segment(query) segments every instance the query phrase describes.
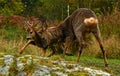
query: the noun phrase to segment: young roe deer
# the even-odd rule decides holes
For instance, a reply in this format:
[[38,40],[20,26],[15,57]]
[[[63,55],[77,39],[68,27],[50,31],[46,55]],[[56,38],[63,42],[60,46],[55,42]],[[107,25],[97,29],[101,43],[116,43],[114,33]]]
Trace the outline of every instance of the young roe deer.
[[[98,20],[95,14],[92,10],[85,8],[80,8],[76,10],[72,13],[72,14],[59,24],[59,25],[52,29],[47,29],[44,31],[40,33],[36,32],[32,26],[28,26],[31,31],[29,31],[27,39],[31,40],[35,43],[34,44],[44,49],[45,51],[48,46],[49,46],[53,49],[52,53],[49,55],[51,56],[55,53],[54,49],[53,45],[59,42],[64,43],[64,42],[67,43],[72,42],[70,41],[77,40],[79,43],[78,47],[79,46],[77,62],[79,62],[80,57],[83,50],[84,40],[86,34],[89,33],[93,33],[93,34],[98,42],[102,52],[105,65],[106,66],[108,66],[108,63],[106,57],[105,51],[103,47],[103,45],[101,41],[99,28],[98,25]],[[63,58],[64,57],[66,50],[64,50],[63,54]]]

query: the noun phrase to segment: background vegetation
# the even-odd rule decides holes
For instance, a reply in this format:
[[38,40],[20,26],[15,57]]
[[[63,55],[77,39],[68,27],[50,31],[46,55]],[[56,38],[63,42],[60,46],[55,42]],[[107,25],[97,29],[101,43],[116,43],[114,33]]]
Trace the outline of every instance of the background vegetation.
[[[120,1],[118,0],[0,0],[0,35],[1,33],[0,38],[3,40],[13,41],[25,40],[25,32],[23,28],[25,18],[30,18],[28,19],[34,22],[42,21],[46,20],[48,25],[53,26],[59,24],[61,20],[65,20],[63,19],[68,16],[68,4],[69,6],[69,14],[70,14],[75,10],[80,7],[81,8],[89,8],[93,10],[97,15],[99,20],[99,24],[103,42],[106,50],[107,52],[107,56],[110,58],[116,58],[120,59],[120,43],[119,45],[120,39],[120,17]],[[98,48],[99,48],[94,38],[95,37],[92,37],[88,38],[92,40],[91,42],[90,40],[86,49],[85,54],[86,56],[88,53],[88,51],[90,52],[89,54],[94,56],[97,57],[101,56]],[[93,50],[91,51],[88,50]]]

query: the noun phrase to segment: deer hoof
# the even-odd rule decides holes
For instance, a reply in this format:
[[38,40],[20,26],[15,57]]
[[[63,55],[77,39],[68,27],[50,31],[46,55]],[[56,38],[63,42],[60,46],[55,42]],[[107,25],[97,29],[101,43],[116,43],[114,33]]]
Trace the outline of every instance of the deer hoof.
[[65,53],[65,55],[69,56],[73,56],[73,54],[69,53]]
[[105,67],[108,67],[108,64],[105,64]]
[[22,54],[24,52],[20,50],[19,53],[20,54]]

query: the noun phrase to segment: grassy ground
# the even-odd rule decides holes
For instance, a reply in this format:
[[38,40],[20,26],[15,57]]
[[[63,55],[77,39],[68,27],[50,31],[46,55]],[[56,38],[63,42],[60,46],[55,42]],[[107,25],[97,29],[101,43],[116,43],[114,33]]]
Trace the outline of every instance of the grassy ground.
[[[120,60],[118,59],[109,59],[108,57],[109,67],[105,67],[104,64],[103,59],[99,58],[91,57],[93,56],[89,57],[85,56],[81,56],[81,58],[79,64],[83,66],[89,67],[97,69],[101,69],[105,71],[110,73],[111,74],[113,75],[111,76],[120,76],[120,69],[119,71],[120,65]],[[65,56],[65,60],[70,61],[74,63],[76,62],[74,61],[78,58],[75,56]],[[53,59],[61,59],[60,55],[53,55],[55,56],[51,57]]]

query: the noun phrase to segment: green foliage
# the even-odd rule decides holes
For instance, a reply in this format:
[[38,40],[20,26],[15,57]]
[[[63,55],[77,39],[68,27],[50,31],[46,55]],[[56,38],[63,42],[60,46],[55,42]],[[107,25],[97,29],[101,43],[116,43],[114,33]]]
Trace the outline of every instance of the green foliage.
[[9,27],[0,29],[1,38],[8,40],[16,40],[21,38],[25,38],[25,30],[24,32],[23,28],[11,27],[7,26]]
[[0,0],[0,13],[4,14],[5,15],[17,14],[21,14],[19,13],[23,12],[24,8],[23,9],[23,5],[21,1],[22,0]]
[[[38,4],[34,7],[33,8],[33,12],[32,10],[33,14],[34,15],[38,17],[40,15],[44,16],[45,17],[49,20],[52,20],[63,19],[61,18],[66,16],[64,15],[66,12],[66,4],[65,6],[66,2],[62,0],[44,0],[40,3],[42,3],[42,6]],[[63,15],[63,16],[62,17],[62,15]]]
[[[21,0],[24,6],[24,8],[23,15],[28,16],[34,15],[36,11],[38,11],[37,7],[38,8],[40,8],[43,4],[43,0]],[[39,13],[40,13],[40,12],[39,11]]]
[[93,10],[99,15],[103,14],[110,13],[114,12],[114,8],[118,7],[117,8],[119,9],[120,8],[119,5],[120,4],[119,0],[68,0],[70,1],[64,0],[0,0],[0,13],[4,14],[5,15],[17,14],[27,16],[34,16],[39,17],[39,15],[41,15],[45,17],[49,20],[60,20],[64,19],[67,15],[67,6],[69,3],[70,7],[70,13],[71,13],[76,9],[80,7],[81,9],[81,7],[85,8],[89,8]]

